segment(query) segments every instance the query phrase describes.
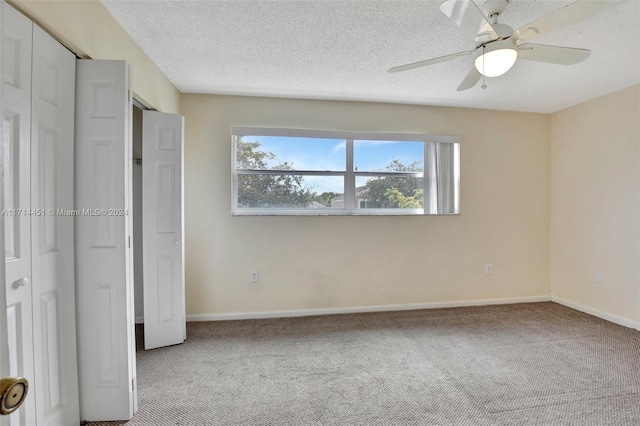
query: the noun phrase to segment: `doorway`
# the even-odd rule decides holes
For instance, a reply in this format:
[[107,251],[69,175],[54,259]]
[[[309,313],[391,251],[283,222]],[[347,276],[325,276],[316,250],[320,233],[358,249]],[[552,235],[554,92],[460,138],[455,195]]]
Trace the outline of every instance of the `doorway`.
[[133,160],[132,179],[132,195],[133,199],[132,203],[133,225],[133,253],[134,275],[134,300],[136,331],[136,343],[139,339],[138,333],[143,329],[140,325],[144,324],[144,310],[143,255],[143,216],[142,212],[143,194],[143,158],[142,139],[143,131],[142,126],[143,106],[138,106],[138,102],[134,100],[132,111],[132,156]]

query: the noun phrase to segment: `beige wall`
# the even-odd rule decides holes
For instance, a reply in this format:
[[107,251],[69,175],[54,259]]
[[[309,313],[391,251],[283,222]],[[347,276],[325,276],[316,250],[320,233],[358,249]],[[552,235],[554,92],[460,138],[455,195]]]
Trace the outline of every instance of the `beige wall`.
[[14,0],[9,2],[22,11],[78,54],[95,59],[110,59],[125,60],[132,65],[133,71],[132,87],[136,96],[155,109],[166,112],[179,112],[179,92],[167,78],[125,31],[99,0],[77,0],[71,1],[49,0],[44,1],[24,0]]
[[[640,319],[640,134],[640,86],[636,86],[566,109],[551,116],[551,281],[552,295],[635,322]],[[595,283],[596,272],[603,272],[604,284]]]
[[[181,97],[186,126],[185,175],[187,313],[193,314],[242,313],[269,311],[455,301],[549,295],[549,115],[481,110],[365,103],[296,100],[185,94]],[[230,129],[233,125],[361,131],[449,134],[461,136],[461,216],[362,217],[231,217],[231,148]],[[260,270],[260,284],[249,285],[249,271]],[[484,263],[493,263],[494,275],[484,276]]]

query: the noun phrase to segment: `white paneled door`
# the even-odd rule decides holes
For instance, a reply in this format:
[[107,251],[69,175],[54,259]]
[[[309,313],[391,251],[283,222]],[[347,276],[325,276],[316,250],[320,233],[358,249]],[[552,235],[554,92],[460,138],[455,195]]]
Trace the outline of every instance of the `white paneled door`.
[[76,341],[74,258],[74,216],[66,214],[74,209],[73,187],[75,72],[76,56],[34,24],[33,33],[31,148],[31,208],[39,214],[31,215],[32,282],[35,377],[37,385],[33,389],[36,402],[38,425],[66,425],[77,424],[79,417]]
[[76,217],[76,285],[78,328],[78,347],[81,403],[80,412],[83,420],[129,420],[136,411],[135,353],[131,234],[131,189],[132,147],[130,127],[132,116],[128,65],[123,61],[95,60],[78,60],[76,71],[76,148],[75,152],[76,192],[76,208],[85,213]]
[[179,115],[148,111],[143,111],[143,256],[145,349],[149,349],[182,343],[186,338],[184,278],[184,252],[182,163],[183,159],[183,118]]
[[63,425],[79,423],[76,352],[73,217],[66,217],[59,212],[73,209],[73,177],[75,56],[27,18],[2,2],[3,13],[2,32],[2,75],[3,129],[4,228],[7,329],[10,375],[25,377],[31,383],[26,403],[10,417],[10,425]]
[[[31,236],[30,219],[30,158],[31,104],[32,22],[2,1],[3,14],[2,29],[3,68],[2,79],[3,112],[4,188],[5,283],[7,303],[6,308],[10,376],[24,377],[31,383],[35,384],[32,315]],[[36,421],[35,393],[30,392],[23,406],[9,417],[9,425],[34,425]]]
[[[132,110],[129,68],[125,61],[93,60],[78,60],[76,71],[76,116],[75,181],[76,209],[85,213],[76,217],[76,282],[81,418],[85,420],[129,420],[137,410],[136,387],[132,229]],[[182,171],[183,129],[181,116],[151,112],[143,114],[143,249],[145,308],[145,339],[147,348],[165,346],[183,342],[186,336],[184,297]]]
[[[0,378],[8,377],[10,373],[8,350],[8,345],[6,321],[6,312],[5,308],[6,304],[5,271],[5,266],[4,262],[0,262]],[[2,76],[4,75],[3,58],[2,54],[3,50],[2,46],[4,43],[3,33],[0,33],[0,135],[3,135],[3,142],[0,146],[0,157],[4,159],[4,101],[2,96],[4,80]],[[0,252],[4,252],[4,218],[0,215]],[[0,175],[0,208],[4,208],[4,171]],[[5,416],[0,416],[0,426],[7,426],[10,420]],[[0,4],[0,27],[4,29],[5,25],[3,19],[3,8]],[[0,166],[4,169],[4,165]]]

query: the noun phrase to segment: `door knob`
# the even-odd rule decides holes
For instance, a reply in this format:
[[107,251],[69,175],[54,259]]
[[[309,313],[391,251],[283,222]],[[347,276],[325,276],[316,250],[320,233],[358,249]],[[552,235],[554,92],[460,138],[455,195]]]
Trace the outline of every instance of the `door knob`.
[[26,398],[28,391],[28,381],[24,378],[8,377],[0,380],[0,415],[8,415],[20,408]]
[[20,279],[15,281],[12,285],[14,289],[17,289],[21,287],[25,287],[28,285],[29,281],[30,280],[26,277],[24,277]]

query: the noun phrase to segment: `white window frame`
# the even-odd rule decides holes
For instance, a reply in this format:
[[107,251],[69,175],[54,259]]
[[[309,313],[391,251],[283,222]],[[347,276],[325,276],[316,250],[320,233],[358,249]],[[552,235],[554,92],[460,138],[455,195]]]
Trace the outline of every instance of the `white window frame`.
[[[429,161],[426,146],[427,142],[448,143],[460,143],[460,136],[399,133],[381,133],[294,129],[247,127],[231,127],[232,150],[231,161],[232,180],[231,203],[233,216],[279,216],[284,215],[307,216],[352,215],[356,216],[377,215],[397,216],[410,215],[429,215],[434,213],[426,212],[424,208],[418,209],[388,208],[357,208],[355,189],[356,177],[364,176],[381,177],[412,177],[423,178],[423,188],[426,202],[429,191],[424,172],[369,172],[353,171],[353,152],[354,140],[390,141],[423,143],[423,167],[425,171]],[[242,136],[265,136],[333,139],[341,139],[346,141],[346,167],[344,171],[290,170],[258,170],[236,169],[236,139]],[[237,208],[238,174],[321,176],[344,176],[344,209],[310,209],[252,208]],[[459,180],[459,167],[454,171]],[[459,208],[457,213],[444,213],[448,215],[459,215]],[[460,196],[456,187],[456,199]]]

